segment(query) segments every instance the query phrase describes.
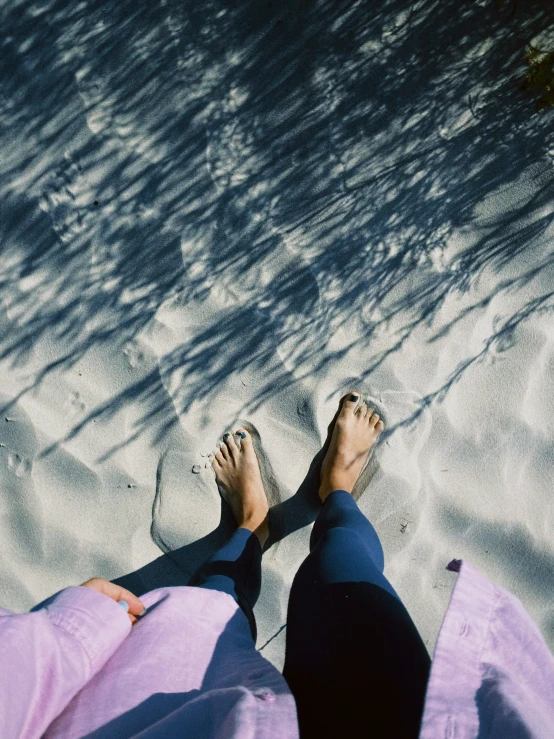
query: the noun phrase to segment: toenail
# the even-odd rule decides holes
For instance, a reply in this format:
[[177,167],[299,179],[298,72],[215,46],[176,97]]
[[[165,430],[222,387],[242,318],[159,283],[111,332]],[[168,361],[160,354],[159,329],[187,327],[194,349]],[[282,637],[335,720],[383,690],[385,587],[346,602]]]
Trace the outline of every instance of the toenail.
[[355,394],[351,394],[348,398],[349,401],[355,402],[359,399],[359,395]]
[[226,440],[230,438],[230,433],[226,433],[223,435],[223,439]]
[[242,439],[246,438],[247,435],[246,432],[242,431],[240,432],[238,432],[239,437]]

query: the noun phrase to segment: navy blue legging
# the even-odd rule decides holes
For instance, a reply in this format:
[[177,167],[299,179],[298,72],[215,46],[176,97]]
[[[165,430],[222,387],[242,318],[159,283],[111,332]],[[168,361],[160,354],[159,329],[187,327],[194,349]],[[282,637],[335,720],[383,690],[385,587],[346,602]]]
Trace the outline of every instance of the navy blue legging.
[[[348,492],[337,489],[328,496],[314,525],[310,542],[310,552],[295,576],[289,597],[284,675],[296,699],[301,737],[369,737],[399,739],[418,737],[430,664],[429,656],[410,616],[383,573],[384,563],[383,550],[376,532]],[[227,544],[199,569],[191,584],[227,592],[235,598],[246,614],[255,639],[254,607],[261,585],[261,548],[256,537],[245,529],[238,529]]]

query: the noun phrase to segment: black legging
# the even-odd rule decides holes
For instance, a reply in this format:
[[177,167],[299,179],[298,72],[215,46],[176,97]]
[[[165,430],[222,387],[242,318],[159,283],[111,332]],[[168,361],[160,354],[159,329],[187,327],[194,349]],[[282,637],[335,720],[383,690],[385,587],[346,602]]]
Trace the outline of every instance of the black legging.
[[[413,622],[394,590],[383,574],[383,552],[378,536],[349,493],[338,489],[328,496],[314,525],[310,543],[310,552],[295,576],[289,597],[284,675],[296,699],[301,737],[337,737],[414,738],[418,735],[430,665],[429,656]],[[261,549],[255,536],[245,529],[238,529],[225,547],[200,568],[191,584],[231,593],[244,610],[256,636],[252,609],[258,596],[261,582]]]

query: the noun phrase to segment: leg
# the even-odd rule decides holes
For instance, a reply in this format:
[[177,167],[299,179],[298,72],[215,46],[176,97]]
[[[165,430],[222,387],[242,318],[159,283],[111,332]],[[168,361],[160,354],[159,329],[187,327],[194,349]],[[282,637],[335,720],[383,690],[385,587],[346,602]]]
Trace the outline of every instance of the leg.
[[256,626],[253,609],[259,595],[261,584],[261,562],[263,546],[268,536],[267,521],[268,506],[257,459],[251,437],[243,428],[235,433],[236,439],[229,432],[223,436],[224,442],[215,456],[213,465],[220,492],[230,507],[239,528],[235,532],[227,544],[202,565],[190,581],[190,585],[227,592],[235,599],[247,616],[254,641],[256,640]]
[[189,585],[228,593],[236,600],[248,619],[254,641],[256,641],[257,629],[253,609],[258,598],[261,586],[261,570],[262,548],[258,539],[253,532],[245,528],[238,528],[227,544],[215,553],[207,562],[203,564],[191,579]]
[[313,528],[309,555],[298,571],[291,589],[288,612],[286,657],[284,674],[296,699],[302,737],[372,736],[395,739],[417,738],[430,664],[429,656],[409,615],[383,573],[383,553],[377,534],[349,494],[378,433],[377,421],[370,411],[354,413],[357,402],[343,399],[323,465],[320,492],[324,505]]
[[[379,586],[398,599],[397,594],[383,574],[384,564],[384,555],[380,540],[374,528],[361,511],[349,492],[338,489],[327,496],[322,509],[314,525],[310,541],[310,551],[317,553],[312,559],[308,558],[302,567],[308,563],[317,562],[318,580],[325,583],[350,582],[369,582]],[[343,551],[336,547],[339,542],[346,547]]]

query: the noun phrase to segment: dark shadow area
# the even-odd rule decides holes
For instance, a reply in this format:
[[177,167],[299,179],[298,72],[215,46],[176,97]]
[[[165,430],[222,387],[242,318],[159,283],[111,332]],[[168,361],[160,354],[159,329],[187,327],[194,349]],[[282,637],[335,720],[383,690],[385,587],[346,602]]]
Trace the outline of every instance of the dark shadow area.
[[479,733],[476,739],[485,739],[489,737],[502,737],[502,739],[532,739],[533,733],[530,727],[526,726],[520,715],[520,707],[516,704],[512,704],[505,688],[503,690],[502,675],[497,675],[483,680],[482,684],[475,696],[479,719]]
[[[296,700],[301,736],[307,738],[353,736],[376,736],[388,739],[413,739],[418,736],[431,660],[413,622],[400,600],[374,583],[366,582],[316,582],[306,577],[301,588],[293,588],[287,630],[287,653],[283,674]],[[332,696],[332,700],[322,701],[322,696]]]
[[[180,709],[183,705],[201,695],[201,690],[195,690],[185,693],[157,693],[130,710],[96,730],[86,735],[86,739],[122,739],[126,737],[132,737],[142,730],[151,726],[171,713]],[[217,655],[217,648],[214,657],[215,659]]]
[[[200,307],[216,285],[240,295],[239,305],[211,326],[190,326],[189,338],[164,355],[161,366],[93,410],[69,436],[91,421],[114,416],[129,400],[140,401],[146,410],[134,436],[149,428],[161,438],[177,420],[159,377],[179,371],[183,380],[177,413],[185,413],[197,396],[216,390],[232,372],[266,366],[278,347],[291,347],[286,360],[297,378],[317,373],[345,353],[326,350],[334,330],[357,317],[365,321],[368,344],[378,329],[400,315],[403,327],[367,368],[367,377],[421,325],[430,324],[449,293],[465,293],[486,267],[498,272],[521,258],[518,273],[502,282],[503,291],[526,286],[537,274],[522,257],[552,223],[551,173],[537,170],[535,195],[520,199],[511,212],[490,217],[483,234],[442,271],[432,266],[451,232],[473,221],[475,208],[499,187],[513,183],[534,163],[543,161],[551,115],[538,116],[520,89],[525,45],[554,19],[549,1],[491,3],[388,0],[353,5],[320,0],[269,2],[210,0],[200,5],[169,0],[165,3],[53,0],[39,6],[32,0],[3,4],[0,14],[4,37],[0,59],[0,136],[4,153],[0,166],[1,320],[0,357],[21,364],[42,337],[63,341],[64,352],[48,361],[28,385],[30,391],[55,369],[72,367],[87,351],[108,341],[122,347],[150,323],[163,303]],[[491,334],[489,346],[535,312],[551,308],[552,291],[527,302]],[[245,413],[291,382],[290,372],[271,374]],[[443,386],[423,400],[426,404],[441,396],[478,355],[465,361]],[[261,276],[277,258],[283,265],[266,285]],[[542,267],[553,265],[554,251],[545,245]],[[436,336],[448,334],[449,325],[437,327]]]
[[194,572],[220,548],[225,544],[228,538],[228,532],[227,527],[220,525],[206,537],[173,551],[169,551],[136,571],[117,578],[113,582],[126,588],[138,596],[158,588],[187,585]]

